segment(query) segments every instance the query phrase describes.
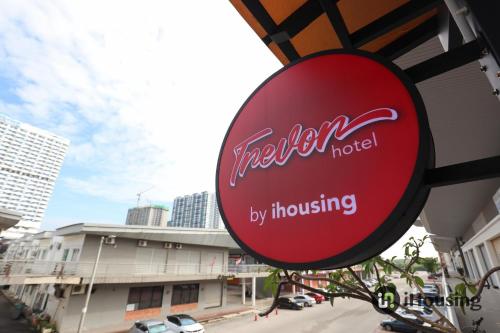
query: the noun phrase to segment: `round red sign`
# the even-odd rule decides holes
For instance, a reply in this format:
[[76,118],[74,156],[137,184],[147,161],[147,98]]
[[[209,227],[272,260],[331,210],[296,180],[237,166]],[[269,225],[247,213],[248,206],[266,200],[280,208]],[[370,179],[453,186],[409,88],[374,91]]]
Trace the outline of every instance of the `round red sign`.
[[354,264],[378,254],[399,239],[418,216],[430,191],[423,183],[424,170],[433,165],[432,142],[423,103],[416,88],[402,70],[380,57],[361,51],[338,51],[320,53],[300,60],[280,70],[264,82],[246,101],[234,119],[227,133],[219,156],[216,185],[218,205],[228,231],[243,249],[260,260],[274,266],[291,269],[308,269],[341,267]]

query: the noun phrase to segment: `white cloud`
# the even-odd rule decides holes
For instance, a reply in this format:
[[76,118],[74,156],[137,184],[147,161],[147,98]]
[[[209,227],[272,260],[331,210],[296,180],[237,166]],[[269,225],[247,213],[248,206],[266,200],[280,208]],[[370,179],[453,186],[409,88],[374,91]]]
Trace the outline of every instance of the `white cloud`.
[[[412,226],[400,239],[385,251],[381,255],[385,258],[391,258],[396,255],[399,258],[404,258],[404,252],[403,245],[409,241],[411,236],[418,240],[423,239],[424,236],[428,234],[424,227],[420,227]],[[427,239],[424,245],[420,250],[420,257],[437,257],[437,253],[429,239]]]
[[252,90],[270,74],[281,67],[275,58],[227,1],[14,1],[0,2],[0,37],[2,41],[0,68],[14,83],[16,94],[24,101],[20,107],[0,103],[0,109],[14,117],[26,116],[35,123],[70,138],[72,143],[66,164],[88,171],[82,175],[76,174],[62,180],[73,190],[118,201],[132,201],[137,192],[152,185],[156,186],[147,196],[154,200],[170,200],[177,195],[213,188],[216,162],[220,144],[231,119]]

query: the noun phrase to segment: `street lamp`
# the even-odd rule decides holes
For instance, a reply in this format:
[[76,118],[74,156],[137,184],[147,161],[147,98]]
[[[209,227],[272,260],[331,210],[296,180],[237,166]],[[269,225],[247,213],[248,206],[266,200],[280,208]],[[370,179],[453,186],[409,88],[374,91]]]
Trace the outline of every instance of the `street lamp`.
[[[108,235],[110,236],[103,236],[101,237],[96,258],[94,265],[93,270],[86,294],[86,298],[82,311],[78,329],[78,333],[82,333],[84,323],[91,294],[99,261],[103,243],[104,243],[105,239],[113,240],[117,237],[113,235]],[[108,242],[111,243],[115,243],[112,241]]]

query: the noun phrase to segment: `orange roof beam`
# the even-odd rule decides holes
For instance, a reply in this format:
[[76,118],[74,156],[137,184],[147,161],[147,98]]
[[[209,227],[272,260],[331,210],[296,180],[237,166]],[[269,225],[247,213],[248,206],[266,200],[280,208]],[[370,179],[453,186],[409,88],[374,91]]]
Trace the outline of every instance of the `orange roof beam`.
[[[393,48],[398,45],[393,43],[422,25],[433,30],[433,35],[438,34],[433,24],[427,24],[430,19],[437,16],[439,9],[443,4],[443,0],[379,0],[375,1],[355,0],[230,0],[236,8],[263,41],[284,64],[291,62],[312,53],[330,49],[354,47],[376,52],[390,45]],[[401,44],[410,45],[406,42]]]

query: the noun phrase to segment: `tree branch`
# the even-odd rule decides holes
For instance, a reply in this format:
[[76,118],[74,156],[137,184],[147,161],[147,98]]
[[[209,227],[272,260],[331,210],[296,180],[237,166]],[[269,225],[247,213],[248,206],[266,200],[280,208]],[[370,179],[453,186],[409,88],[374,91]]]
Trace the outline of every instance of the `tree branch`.
[[353,276],[353,278],[357,280],[357,281],[368,294],[369,295],[372,297],[374,297],[374,295],[368,288],[365,284],[357,275],[352,269],[351,267],[347,267],[347,268],[352,276]]
[[339,282],[335,280],[327,278],[315,277],[306,277],[296,272],[291,273],[291,277],[296,276],[302,279],[314,281],[322,281],[329,282],[352,292],[355,293],[359,294],[361,296],[367,296],[363,292],[345,284]]
[[[424,293],[420,286],[416,283],[413,277],[408,273],[392,263],[388,261],[379,258],[378,260],[392,267],[396,270],[404,274],[407,278],[411,280],[411,281],[416,287],[423,296],[425,294]],[[444,316],[434,305],[435,304],[431,303],[430,306],[433,311],[437,313],[440,318],[440,320],[442,320],[451,327],[455,327],[449,320],[449,319]]]
[[382,286],[382,284],[379,273],[378,269],[376,265],[376,261],[374,264],[374,267],[377,278],[378,281],[380,286]]
[[279,283],[276,293],[274,297],[273,303],[271,305],[269,309],[263,312],[259,313],[259,316],[262,317],[267,315],[273,311],[278,305],[278,299],[280,295],[282,286],[288,283],[289,282],[283,281]]
[[[290,275],[285,269],[284,273],[289,283],[310,291],[321,294],[325,296],[334,297],[350,297],[368,302],[372,305],[372,298],[365,295],[361,298],[358,294],[340,293],[326,293],[301,283],[292,279],[293,276],[302,276],[295,272]],[[436,326],[442,330],[438,330],[431,328],[422,326],[406,318],[405,318],[394,312],[389,315],[394,318],[404,322],[410,325],[419,329],[423,332],[432,333],[441,333],[444,331],[449,331],[442,327],[424,319],[423,321],[427,322]],[[352,270],[349,266],[347,270]],[[355,274],[353,270],[350,274]],[[395,303],[399,306],[403,306],[397,303]],[[454,331],[449,330],[450,333]],[[417,318],[419,317],[417,313]],[[423,319],[422,317],[418,319]],[[359,277],[355,276],[359,279]]]
[[491,275],[497,271],[500,271],[500,266],[498,266],[491,269],[483,276],[479,282],[479,285],[475,295],[470,299],[473,300],[478,300],[478,302],[481,298],[481,294],[484,288],[485,284],[487,280]]
[[[441,333],[444,331],[442,330],[438,330],[431,327],[427,327],[422,325],[420,325],[406,318],[401,316],[395,312],[391,312],[390,316],[400,321],[407,323],[407,324],[417,328],[421,331],[423,332],[432,333]],[[451,332],[456,332],[456,328],[454,331],[448,331]]]
[[349,297],[366,301],[371,302],[371,298],[365,295],[362,296],[358,294],[352,293],[327,293],[312,287],[308,286],[297,281],[293,280],[292,276],[285,270],[284,272],[287,279],[288,279],[288,283],[292,284],[312,292],[318,293],[324,296],[331,297]]

